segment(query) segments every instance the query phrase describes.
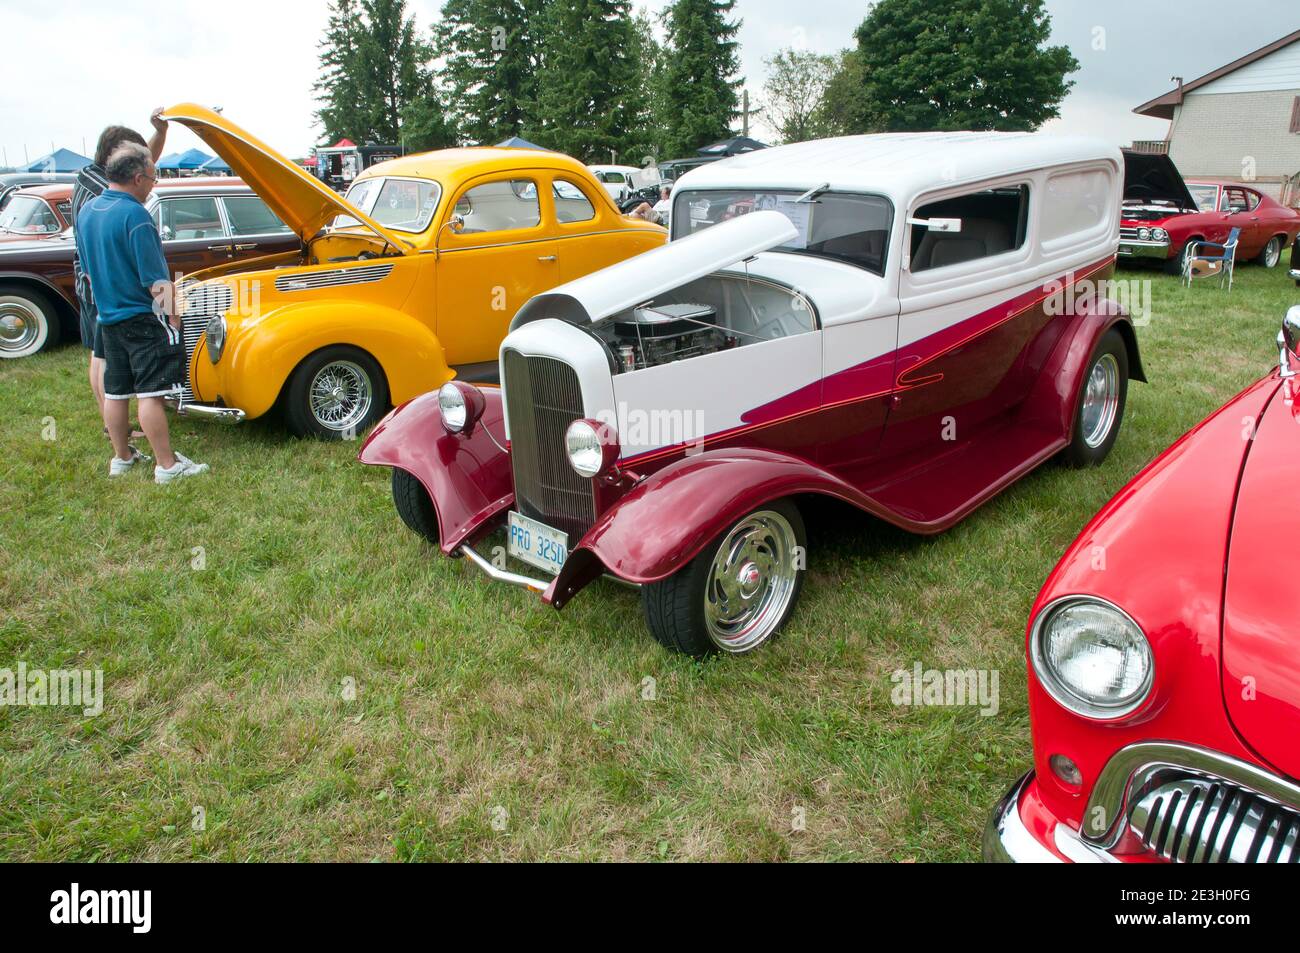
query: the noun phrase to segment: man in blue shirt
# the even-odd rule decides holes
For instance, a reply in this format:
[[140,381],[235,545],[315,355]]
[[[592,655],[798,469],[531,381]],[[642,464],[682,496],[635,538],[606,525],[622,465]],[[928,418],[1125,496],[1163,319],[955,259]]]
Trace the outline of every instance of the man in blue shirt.
[[110,476],[121,476],[146,457],[129,445],[128,403],[133,396],[138,399],[140,424],[157,457],[154,482],[161,484],[207,472],[207,464],[198,464],[172,450],[164,404],[166,397],[179,397],[185,369],[185,354],[171,282],[158,231],[143,204],[158,179],[149,149],[127,141],[111,153],[105,171],[110,186],[82,207],[75,224],[76,245],[95,302],[105,361],[105,421],[116,454],[110,464]]

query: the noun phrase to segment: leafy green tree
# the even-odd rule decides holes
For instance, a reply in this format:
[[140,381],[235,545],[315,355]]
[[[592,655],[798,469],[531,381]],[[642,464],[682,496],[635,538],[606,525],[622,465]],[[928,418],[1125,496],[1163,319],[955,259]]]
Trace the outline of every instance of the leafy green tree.
[[623,154],[637,139],[632,135],[641,87],[635,30],[628,0],[549,0],[543,19],[541,67],[538,73],[538,111],[546,145],[586,161],[609,161],[611,154]]
[[894,131],[967,129],[1030,130],[1059,115],[1058,106],[1074,83],[1065,78],[1080,65],[1066,46],[1046,46],[1050,36],[1050,18],[1042,0],[949,0],[941,5],[928,0],[878,0],[856,32],[863,75],[862,98],[857,108],[857,124],[864,128],[879,128]]
[[545,0],[448,0],[443,4],[440,20],[434,30],[434,51],[443,64],[439,77],[443,99],[449,106],[451,123],[470,144],[489,144],[511,136],[535,137],[540,126],[537,103],[537,80],[542,46],[539,35]]
[[841,50],[836,59],[836,65],[824,92],[820,105],[814,118],[814,124],[823,136],[837,136],[880,131],[863,121],[866,111],[862,106],[864,79],[861,57],[856,49]]
[[822,122],[823,108],[828,88],[837,71],[837,60],[834,56],[786,47],[765,60],[767,75],[764,86],[764,104],[768,117],[776,126],[784,143],[793,143],[821,137],[827,134]]
[[458,141],[455,129],[451,126],[434,90],[431,83],[427,95],[410,100],[401,109],[402,143],[408,152],[423,152],[455,146]]
[[735,7],[735,0],[674,0],[667,12],[667,65],[663,77],[663,94],[657,119],[662,129],[665,158],[693,155],[696,149],[730,136],[732,122],[738,114],[738,90],[742,83],[736,39],[741,21],[727,19]]

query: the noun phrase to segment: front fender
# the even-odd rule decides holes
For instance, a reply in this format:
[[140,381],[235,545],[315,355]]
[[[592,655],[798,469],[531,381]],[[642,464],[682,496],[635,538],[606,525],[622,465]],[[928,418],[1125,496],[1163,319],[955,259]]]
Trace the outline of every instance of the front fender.
[[1134,327],[1126,311],[1115,301],[1104,297],[1078,309],[1041,370],[1030,396],[1023,404],[1023,422],[1047,427],[1069,440],[1071,435],[1080,392],[1081,376],[1098,341],[1110,328],[1116,328],[1124,340],[1128,356],[1130,380],[1147,381],[1141,359]]
[[227,405],[243,409],[250,418],[265,414],[274,404],[291,372],[311,353],[332,345],[351,345],[373,356],[385,373],[392,403],[400,404],[439,387],[453,376],[436,335],[427,325],[397,309],[336,299],[289,305],[275,309],[258,320],[244,320],[231,328],[226,350],[217,366],[195,360],[193,380],[196,396],[206,401],[221,397]]
[[431,497],[438,519],[441,551],[449,555],[464,541],[494,524],[494,519],[514,502],[510,457],[494,443],[486,428],[504,444],[504,430],[501,394],[497,388],[483,388],[487,408],[469,435],[450,435],[444,429],[436,392],[425,394],[398,407],[379,423],[364,442],[357,457],[364,464],[403,469],[419,480]]
[[777,451],[754,448],[716,449],[684,457],[648,477],[601,515],[570,554],[561,571],[542,597],[558,609],[605,570],[624,580],[644,584],[664,579],[689,563],[706,545],[742,516],[776,499],[801,494],[819,494],[839,499],[897,524],[899,518],[837,476],[804,459]]

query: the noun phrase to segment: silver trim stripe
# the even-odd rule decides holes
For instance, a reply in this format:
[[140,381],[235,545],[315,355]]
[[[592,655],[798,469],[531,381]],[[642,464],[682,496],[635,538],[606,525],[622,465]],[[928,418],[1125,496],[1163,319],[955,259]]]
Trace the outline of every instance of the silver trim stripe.
[[302,291],[330,287],[377,282],[387,278],[394,267],[393,262],[383,264],[335,269],[310,273],[280,276],[275,278],[275,289],[279,292]]

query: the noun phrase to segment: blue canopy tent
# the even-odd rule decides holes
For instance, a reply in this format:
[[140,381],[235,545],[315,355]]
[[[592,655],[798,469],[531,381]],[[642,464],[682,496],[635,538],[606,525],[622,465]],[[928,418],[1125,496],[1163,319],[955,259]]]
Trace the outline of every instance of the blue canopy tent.
[[76,172],[92,161],[88,158],[64,148],[60,148],[53,152],[36,160],[26,167],[23,171],[35,173],[44,172]]
[[495,144],[499,148],[518,148],[531,149],[539,151],[553,151],[517,136],[513,136]]
[[199,149],[195,148],[179,154],[175,154],[163,157],[156,165],[157,169],[171,171],[190,171],[199,169],[206,163],[215,158]]
[[231,173],[232,169],[222,158],[214,156],[198,168],[200,172],[216,174],[227,174]]

